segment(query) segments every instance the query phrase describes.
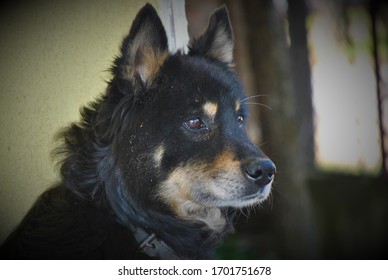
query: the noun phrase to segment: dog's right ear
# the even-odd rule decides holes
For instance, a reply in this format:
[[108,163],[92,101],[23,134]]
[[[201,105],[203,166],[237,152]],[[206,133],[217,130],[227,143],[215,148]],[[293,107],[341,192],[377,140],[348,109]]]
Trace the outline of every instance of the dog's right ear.
[[119,69],[121,69],[121,74],[125,79],[129,79],[135,86],[139,86],[148,87],[158,72],[163,63],[168,56],[168,46],[166,33],[161,21],[155,9],[150,4],[146,4],[138,13],[133,23],[128,36],[123,41],[121,48],[121,56],[119,60]]

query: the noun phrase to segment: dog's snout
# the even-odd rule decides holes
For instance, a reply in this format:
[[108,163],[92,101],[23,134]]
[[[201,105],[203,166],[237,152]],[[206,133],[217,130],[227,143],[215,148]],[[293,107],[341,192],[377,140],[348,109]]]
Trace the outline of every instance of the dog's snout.
[[260,187],[262,187],[270,183],[274,178],[275,173],[276,171],[276,167],[274,163],[270,160],[268,159],[259,159],[253,158],[255,159],[250,159],[245,162],[242,167],[248,180],[256,184]]

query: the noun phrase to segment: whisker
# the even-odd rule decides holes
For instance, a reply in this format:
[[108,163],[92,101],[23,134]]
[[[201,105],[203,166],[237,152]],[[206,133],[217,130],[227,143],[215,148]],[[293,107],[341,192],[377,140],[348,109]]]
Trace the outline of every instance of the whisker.
[[248,96],[240,100],[240,102],[243,102],[250,99],[260,97],[265,97],[269,95],[265,95],[259,94],[261,95],[256,95]]
[[244,212],[244,209],[240,209],[240,214],[246,218],[247,221],[249,214]]
[[241,215],[241,211],[238,211],[236,215],[237,215],[236,220],[239,220]]
[[262,106],[270,110],[272,110],[272,108],[265,104],[256,102],[246,102],[243,104],[250,105],[257,105]]
[[268,197],[267,202],[268,200],[267,204],[268,203],[271,210],[273,209],[273,195],[272,190]]
[[251,208],[255,216],[257,213],[258,209],[259,208],[255,206],[257,205],[252,205]]
[[257,145],[260,149],[261,147],[266,145],[270,142],[267,141],[262,143],[261,143]]

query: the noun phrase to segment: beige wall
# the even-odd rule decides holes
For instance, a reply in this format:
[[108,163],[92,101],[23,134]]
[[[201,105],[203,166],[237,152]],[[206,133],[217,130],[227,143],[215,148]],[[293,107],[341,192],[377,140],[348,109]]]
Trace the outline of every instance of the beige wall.
[[[86,0],[68,1],[57,0],[53,1],[25,1],[21,4],[0,11],[0,187],[0,242],[6,237],[12,228],[16,226],[40,193],[58,180],[59,176],[50,157],[50,152],[54,146],[53,137],[58,130],[71,122],[79,119],[79,108],[103,92],[105,87],[104,79],[108,79],[110,75],[106,70],[110,67],[113,57],[117,52],[122,38],[128,31],[133,18],[146,1],[126,0],[107,1],[103,0]],[[158,9],[158,1],[146,0]]]

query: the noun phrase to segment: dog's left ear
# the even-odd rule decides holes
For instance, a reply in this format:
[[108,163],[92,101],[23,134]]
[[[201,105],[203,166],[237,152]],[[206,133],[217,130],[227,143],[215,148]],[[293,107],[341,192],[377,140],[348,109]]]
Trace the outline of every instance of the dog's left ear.
[[204,34],[197,38],[191,39],[188,46],[189,50],[189,55],[201,55],[209,58],[218,60],[230,66],[234,65],[233,64],[233,36],[227,8],[224,6],[215,11],[211,16],[209,22],[208,26]]
[[121,51],[122,54],[120,63],[122,74],[125,78],[131,80],[135,86],[141,85],[146,87],[150,85],[165,60],[168,56],[168,46],[166,33],[161,21],[155,9],[150,4],[146,4],[138,13],[132,24],[129,34],[124,40],[122,44]]

